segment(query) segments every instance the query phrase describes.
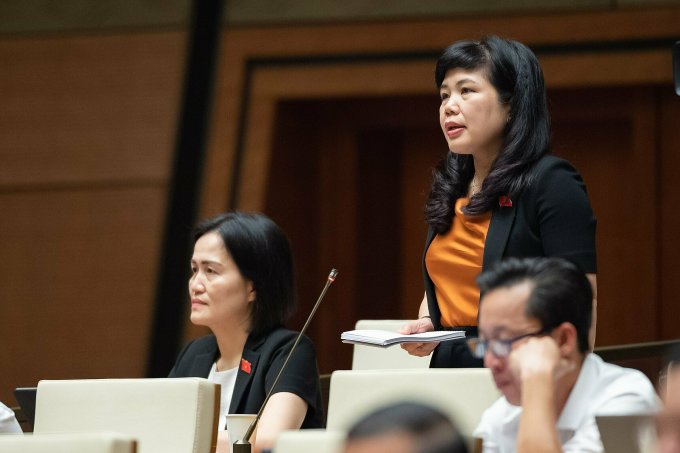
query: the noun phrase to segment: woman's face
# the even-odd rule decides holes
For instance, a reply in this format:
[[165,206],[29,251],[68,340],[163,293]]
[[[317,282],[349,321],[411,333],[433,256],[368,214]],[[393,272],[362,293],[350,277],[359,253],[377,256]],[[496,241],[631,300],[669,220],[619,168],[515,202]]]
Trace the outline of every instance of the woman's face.
[[191,303],[191,320],[194,324],[206,326],[214,330],[221,326],[233,327],[242,326],[249,331],[251,304],[255,299],[255,293],[252,282],[244,278],[226,248],[220,235],[216,232],[209,232],[202,236],[196,241],[191,262],[192,275],[189,281],[189,291]]
[[499,153],[503,139],[503,132],[508,119],[509,105],[504,105],[499,102],[498,93],[481,70],[467,70],[458,68],[447,71],[440,89],[441,104],[439,111],[440,124],[449,148],[453,152],[461,154],[470,154],[476,157],[492,159]]

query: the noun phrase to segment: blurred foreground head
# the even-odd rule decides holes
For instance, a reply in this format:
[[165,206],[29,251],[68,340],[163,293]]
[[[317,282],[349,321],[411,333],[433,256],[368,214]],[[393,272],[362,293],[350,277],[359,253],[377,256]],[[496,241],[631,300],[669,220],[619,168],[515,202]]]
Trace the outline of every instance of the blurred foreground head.
[[438,410],[424,404],[409,402],[403,402],[387,406],[370,413],[358,421],[349,431],[345,448],[346,453],[467,453],[467,449],[458,431],[450,420]]

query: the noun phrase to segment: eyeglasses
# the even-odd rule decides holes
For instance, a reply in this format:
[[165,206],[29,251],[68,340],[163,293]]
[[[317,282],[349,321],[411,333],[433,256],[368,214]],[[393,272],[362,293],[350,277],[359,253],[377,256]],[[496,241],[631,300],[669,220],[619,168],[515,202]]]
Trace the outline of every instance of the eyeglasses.
[[469,348],[475,358],[483,358],[487,350],[491,352],[494,356],[502,358],[509,356],[512,350],[512,344],[522,339],[529,337],[543,336],[553,329],[544,328],[539,331],[525,334],[509,339],[491,339],[471,338],[466,341]]

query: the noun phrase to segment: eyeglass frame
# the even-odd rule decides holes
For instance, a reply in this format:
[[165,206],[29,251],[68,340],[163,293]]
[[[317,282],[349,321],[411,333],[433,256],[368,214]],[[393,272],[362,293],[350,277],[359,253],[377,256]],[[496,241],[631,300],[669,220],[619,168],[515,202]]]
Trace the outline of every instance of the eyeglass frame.
[[[482,359],[489,350],[496,358],[505,358],[509,356],[512,351],[512,345],[516,342],[524,338],[544,336],[551,332],[555,328],[549,328],[545,327],[537,331],[524,334],[508,339],[482,339],[477,337],[466,339],[466,343],[470,351],[475,358]],[[508,350],[507,352],[499,353],[489,346],[492,344],[501,345]],[[478,350],[481,345],[483,350],[480,354]]]

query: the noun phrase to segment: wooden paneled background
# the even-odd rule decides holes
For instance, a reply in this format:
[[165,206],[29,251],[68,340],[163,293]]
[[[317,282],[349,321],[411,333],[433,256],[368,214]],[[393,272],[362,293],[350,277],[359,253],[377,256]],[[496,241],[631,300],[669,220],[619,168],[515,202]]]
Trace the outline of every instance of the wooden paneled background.
[[143,376],[146,370],[156,272],[181,85],[185,42],[185,32],[135,33],[129,31],[122,34],[67,34],[24,37],[16,36],[0,39],[0,90],[3,100],[0,109],[0,288],[0,323],[3,332],[0,350],[0,400],[13,406],[13,387],[36,385],[39,379]]
[[[437,125],[437,97],[431,75],[436,54],[453,40],[495,33],[520,40],[537,49],[545,70],[553,115],[555,153],[573,161],[585,178],[598,220],[600,318],[598,345],[679,338],[674,284],[680,276],[674,233],[680,230],[680,215],[675,207],[680,188],[674,169],[680,167],[680,98],[673,95],[669,42],[680,38],[680,6],[563,13],[472,16],[459,19],[236,28],[224,32],[201,207],[204,217],[231,207],[264,211],[281,224],[291,238],[296,258],[301,306],[290,327],[300,328],[332,265],[341,272],[309,331],[317,345],[322,373],[350,366],[351,347],[339,342],[339,333],[361,318],[414,317],[422,292],[420,257],[425,230],[421,211],[433,166],[446,150]],[[0,36],[0,236],[0,324],[4,332],[0,355],[0,400],[13,404],[12,389],[44,378],[141,377],[145,372],[164,210],[182,78],[186,32],[179,26],[173,30],[60,33]],[[203,332],[187,325],[186,338]]]

